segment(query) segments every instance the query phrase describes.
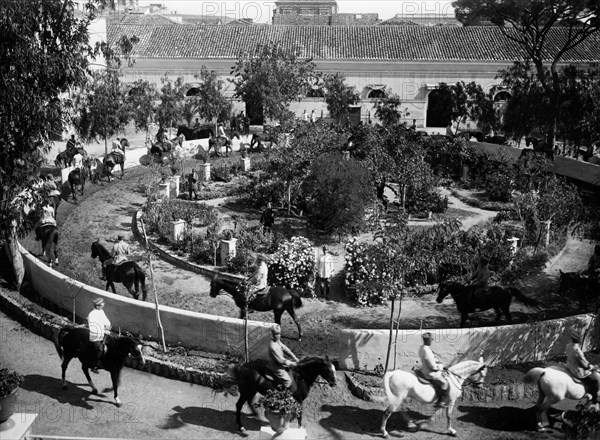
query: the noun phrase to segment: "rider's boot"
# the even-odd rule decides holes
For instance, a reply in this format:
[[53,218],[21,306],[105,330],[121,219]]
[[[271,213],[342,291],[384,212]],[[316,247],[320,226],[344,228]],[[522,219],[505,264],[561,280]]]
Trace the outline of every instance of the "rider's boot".
[[450,390],[449,385],[447,388],[440,391],[439,390],[438,398],[437,402],[434,405],[434,407],[439,408],[444,408],[448,406],[449,392]]

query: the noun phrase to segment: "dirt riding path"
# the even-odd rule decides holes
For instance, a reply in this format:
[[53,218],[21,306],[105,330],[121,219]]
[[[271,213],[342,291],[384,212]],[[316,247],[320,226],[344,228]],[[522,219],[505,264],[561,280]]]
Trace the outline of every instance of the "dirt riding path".
[[[61,238],[59,244],[61,259],[60,271],[96,287],[105,288],[99,279],[100,263],[90,258],[91,242],[98,239],[109,249],[118,234],[124,234],[132,248],[133,256],[149,274],[142,246],[134,240],[131,230],[131,218],[146,200],[140,187],[144,170],[139,167],[127,171],[124,178],[102,187],[91,185],[86,190],[86,198],[77,206],[63,203],[58,210],[58,220]],[[305,335],[302,342],[297,341],[297,330],[290,317],[284,313],[282,324],[283,334],[291,348],[300,357],[314,355],[337,355],[339,331],[348,328],[387,329],[389,320],[389,306],[358,308],[348,302],[343,293],[344,244],[330,243],[330,248],[338,255],[335,263],[338,274],[333,280],[330,301],[315,299],[303,299],[304,306],[297,312]],[[155,275],[154,286],[149,282],[149,301],[153,301],[153,286],[161,304],[180,307],[184,309],[232,317],[238,316],[238,311],[230,297],[222,295],[215,299],[209,298],[209,284],[206,278],[178,268],[166,262],[155,259],[153,265]],[[565,250],[544,273],[523,282],[524,293],[535,295],[554,308],[547,317],[563,314],[568,306],[575,313],[573,301],[564,301],[553,294],[557,284],[558,270],[575,270],[583,266],[592,250],[589,245],[571,239]],[[402,328],[438,328],[459,326],[459,315],[452,300],[436,304],[434,294],[427,294],[419,298],[405,299],[402,305]],[[496,213],[472,208],[450,196],[451,207],[472,212],[474,216],[463,221],[463,228],[488,219]],[[533,310],[515,303],[512,308],[514,320],[525,323]],[[495,314],[491,311],[476,315],[473,325],[492,325]],[[274,316],[270,313],[252,313],[253,320],[272,322]],[[225,214],[224,198],[208,202]],[[25,240],[25,244],[29,249],[38,250],[40,244]],[[127,295],[122,285],[117,285],[117,293]],[[370,240],[366,234],[360,240]],[[258,212],[254,221],[259,219]],[[74,269],[83,265],[83,269]]]

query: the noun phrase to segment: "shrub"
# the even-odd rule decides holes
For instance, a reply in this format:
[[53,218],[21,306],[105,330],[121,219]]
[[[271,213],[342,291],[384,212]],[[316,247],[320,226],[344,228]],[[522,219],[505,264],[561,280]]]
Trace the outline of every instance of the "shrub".
[[315,256],[312,242],[304,237],[294,237],[289,241],[285,241],[281,243],[272,258],[269,267],[269,280],[270,284],[293,289],[297,289],[303,286],[315,269]]
[[218,164],[213,164],[211,167],[211,179],[214,181],[229,182],[234,178],[231,168],[229,164],[225,163]]
[[0,370],[0,399],[6,397],[12,393],[16,389],[17,389],[22,382],[24,378],[18,373],[4,368]]

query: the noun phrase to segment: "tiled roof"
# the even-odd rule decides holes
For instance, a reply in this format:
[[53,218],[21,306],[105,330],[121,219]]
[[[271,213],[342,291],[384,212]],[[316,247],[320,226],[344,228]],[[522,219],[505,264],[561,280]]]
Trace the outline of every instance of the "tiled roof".
[[176,22],[162,15],[156,14],[125,13],[127,14],[109,14],[107,20],[110,24],[131,25],[157,26],[170,25],[176,25]]
[[[214,59],[237,58],[240,52],[251,52],[258,43],[278,42],[289,48],[300,48],[301,56],[317,60],[388,60],[425,61],[507,61],[523,59],[523,53],[519,46],[504,36],[501,30],[494,27],[355,26],[344,27],[332,26],[210,26],[177,25],[160,26],[124,25],[112,23],[108,25],[107,33],[109,42],[115,41],[123,35],[136,35],[141,41],[134,47],[134,54],[139,58]],[[561,59],[565,62],[600,62],[600,34],[596,33],[582,44],[565,54]],[[565,28],[554,28],[547,39],[549,53],[554,52],[565,35]]]

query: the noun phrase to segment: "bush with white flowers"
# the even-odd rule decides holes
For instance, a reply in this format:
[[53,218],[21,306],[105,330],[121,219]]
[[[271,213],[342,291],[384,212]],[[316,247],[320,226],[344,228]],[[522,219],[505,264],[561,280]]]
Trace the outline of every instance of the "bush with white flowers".
[[271,257],[271,263],[269,266],[269,277],[270,284],[293,289],[298,289],[303,287],[311,275],[314,274],[315,266],[315,256],[312,242],[304,237],[292,237],[291,241],[285,241],[280,244],[277,250]]

